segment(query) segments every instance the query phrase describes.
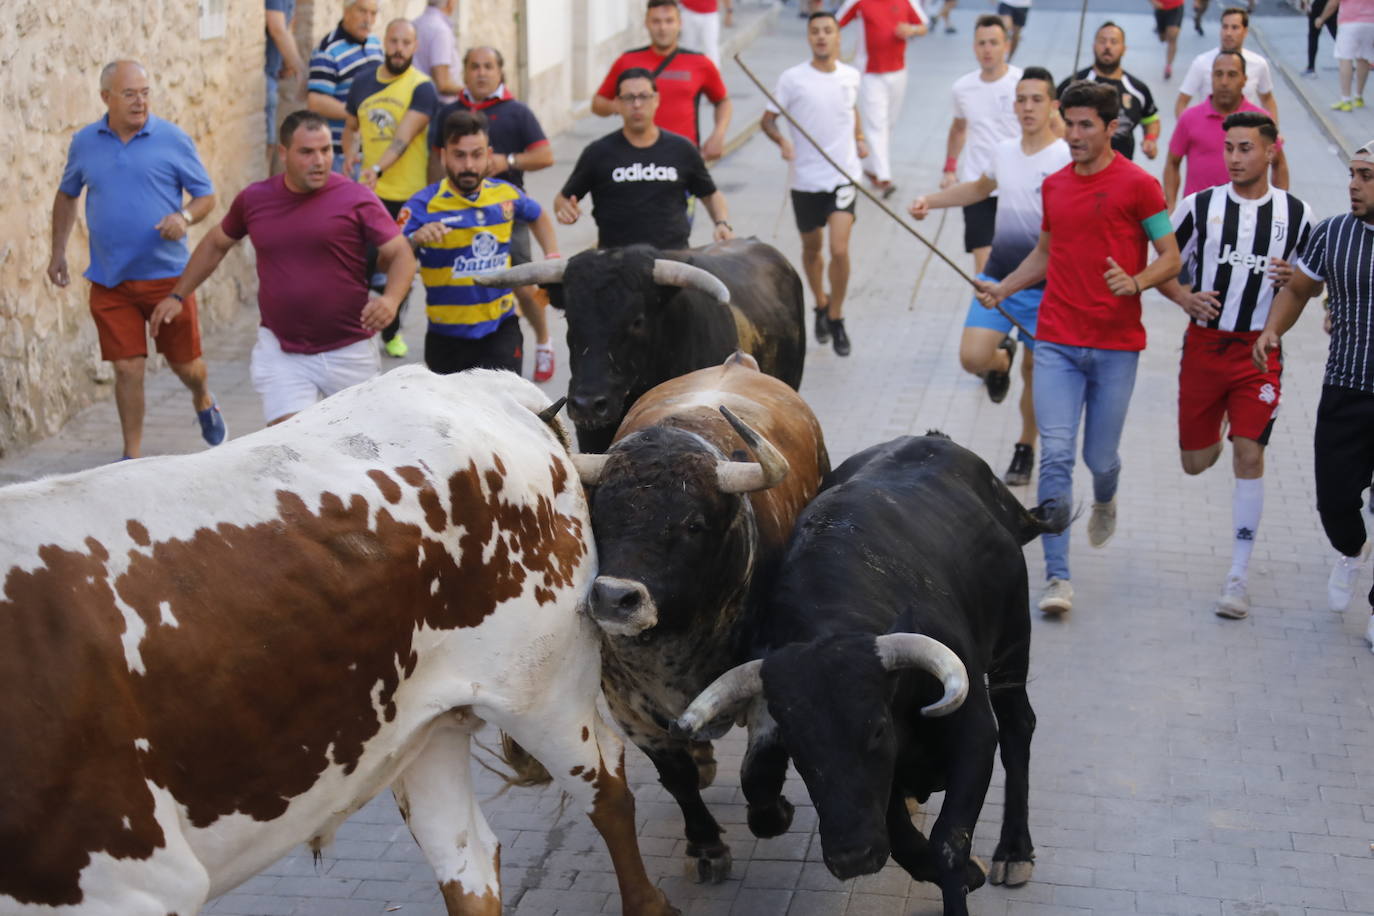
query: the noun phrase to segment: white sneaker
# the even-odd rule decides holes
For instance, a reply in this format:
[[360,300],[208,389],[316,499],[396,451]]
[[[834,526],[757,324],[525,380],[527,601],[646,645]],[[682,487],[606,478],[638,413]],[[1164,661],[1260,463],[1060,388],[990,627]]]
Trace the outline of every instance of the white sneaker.
[[1051,578],[1047,583],[1038,604],[1039,611],[1051,616],[1057,616],[1071,610],[1074,591],[1070,581],[1065,579]]
[[1346,610],[1350,603],[1366,558],[1369,552],[1370,542],[1367,540],[1358,557],[1349,557],[1338,553],[1328,580],[1328,598],[1330,610],[1340,612]]
[[1248,616],[1249,604],[1248,594],[1245,581],[1242,577],[1228,575],[1227,579],[1220,596],[1215,603],[1215,612],[1217,616],[1229,619],[1243,619]]
[[1097,548],[1104,546],[1114,534],[1116,526],[1116,503],[1114,498],[1108,502],[1104,503],[1094,502],[1088,524],[1088,538],[1090,546]]

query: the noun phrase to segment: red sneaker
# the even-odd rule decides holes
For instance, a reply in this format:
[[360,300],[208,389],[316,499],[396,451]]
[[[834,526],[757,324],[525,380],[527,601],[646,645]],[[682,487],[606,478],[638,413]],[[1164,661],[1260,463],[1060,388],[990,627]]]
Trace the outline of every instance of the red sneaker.
[[555,370],[555,354],[552,346],[545,344],[537,344],[535,354],[535,367],[533,379],[537,382],[546,382],[553,377]]

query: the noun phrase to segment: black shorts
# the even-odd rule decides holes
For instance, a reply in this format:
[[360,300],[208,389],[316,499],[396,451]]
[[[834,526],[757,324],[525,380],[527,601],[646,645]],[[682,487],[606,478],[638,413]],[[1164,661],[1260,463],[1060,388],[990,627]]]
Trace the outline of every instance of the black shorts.
[[512,223],[509,252],[511,266],[515,266],[530,263],[532,259],[531,254],[531,234],[527,223],[516,221]]
[[854,215],[857,193],[854,184],[844,184],[832,191],[811,192],[792,190],[791,196],[797,228],[803,234],[826,227],[830,213],[839,212]]
[[964,217],[964,242],[966,252],[971,252],[977,248],[990,246],[993,240],[997,206],[997,197],[989,197],[982,201],[962,208]]
[[1173,27],[1180,27],[1183,21],[1184,13],[1184,7],[1181,5],[1175,8],[1166,10],[1154,9],[1157,33],[1163,40],[1166,29]]
[[997,12],[1000,16],[1009,17],[1016,28],[1024,28],[1029,14],[1029,6],[1018,7],[1004,2],[999,2]]
[[482,338],[463,338],[427,331],[425,339],[425,363],[431,371],[440,374],[451,374],[474,368],[502,369],[521,374],[523,369],[523,335],[516,317],[513,313],[501,321],[493,332]]

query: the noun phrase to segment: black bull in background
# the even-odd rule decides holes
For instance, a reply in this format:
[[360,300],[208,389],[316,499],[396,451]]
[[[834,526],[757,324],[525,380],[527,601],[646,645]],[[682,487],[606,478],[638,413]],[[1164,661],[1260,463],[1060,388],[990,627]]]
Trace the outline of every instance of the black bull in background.
[[752,355],[762,371],[798,390],[802,378],[806,345],[803,290],[799,275],[779,250],[750,237],[687,250],[660,251],[646,245],[617,249],[585,251],[565,261],[558,259],[521,265],[478,278],[478,282],[490,286],[540,285],[548,290],[551,303],[566,313],[571,375],[567,406],[583,452],[605,452],[630,406],[651,387],[691,371],[720,364],[736,349]]
[[[755,659],[727,672],[696,699],[678,722],[679,732],[692,735],[725,716],[747,714],[752,728],[741,780],[751,829],[758,836],[775,836],[789,827],[793,808],[781,794],[789,757],[803,779],[819,814],[824,861],[835,877],[845,879],[879,870],[890,855],[915,878],[941,885],[945,914],[966,914],[965,894],[985,882],[985,873],[969,851],[999,746],[1006,777],[1004,819],[990,880],[1015,886],[1030,879],[1034,852],[1028,826],[1028,764],[1035,717],[1026,693],[1030,638],[1027,574],[1021,547],[1042,532],[1063,530],[1068,516],[1045,504],[1027,511],[981,459],[941,435],[902,438],[863,451],[838,467],[798,520],[770,599],[755,624]],[[906,803],[947,792],[928,841],[913,825]]]

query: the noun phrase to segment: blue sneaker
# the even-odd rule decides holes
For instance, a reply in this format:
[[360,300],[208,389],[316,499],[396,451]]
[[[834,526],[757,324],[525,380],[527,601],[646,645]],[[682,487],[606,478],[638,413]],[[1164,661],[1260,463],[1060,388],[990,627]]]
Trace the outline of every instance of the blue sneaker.
[[204,441],[212,447],[222,444],[228,437],[227,424],[223,418],[217,402],[212,399],[212,406],[203,410],[197,411],[197,418],[200,424]]

